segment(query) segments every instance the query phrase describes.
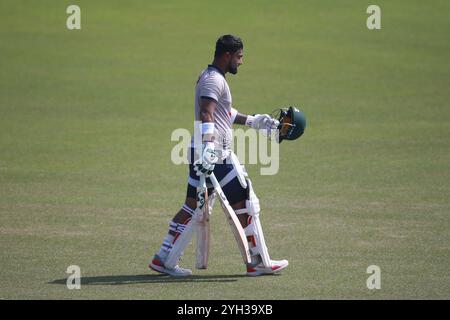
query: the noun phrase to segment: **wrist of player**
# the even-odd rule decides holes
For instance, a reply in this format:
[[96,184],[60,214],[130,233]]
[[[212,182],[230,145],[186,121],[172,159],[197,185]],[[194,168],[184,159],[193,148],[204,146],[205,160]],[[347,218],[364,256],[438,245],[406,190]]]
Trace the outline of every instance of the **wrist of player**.
[[253,127],[254,122],[255,120],[255,116],[251,115],[247,115],[247,117],[245,123],[246,126]]
[[212,148],[214,151],[214,142],[213,144],[214,138],[215,126],[214,122],[205,122],[201,124],[201,126],[202,142],[204,147],[203,150],[204,150],[206,146]]
[[203,142],[213,141],[214,140],[214,136],[215,126],[214,122],[205,122],[201,124],[202,143]]

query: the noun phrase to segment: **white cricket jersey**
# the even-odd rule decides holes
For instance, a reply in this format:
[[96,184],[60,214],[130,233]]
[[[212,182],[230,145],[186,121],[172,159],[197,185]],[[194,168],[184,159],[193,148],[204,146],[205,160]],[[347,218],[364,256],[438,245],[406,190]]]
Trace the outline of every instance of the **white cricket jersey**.
[[214,115],[215,127],[215,146],[217,151],[224,151],[224,157],[231,148],[232,136],[232,122],[237,112],[236,110],[232,109],[232,99],[229,87],[224,75],[221,70],[210,64],[205,70],[203,70],[198,79],[195,91],[195,120],[200,122],[200,106],[202,98],[213,99],[217,104]]

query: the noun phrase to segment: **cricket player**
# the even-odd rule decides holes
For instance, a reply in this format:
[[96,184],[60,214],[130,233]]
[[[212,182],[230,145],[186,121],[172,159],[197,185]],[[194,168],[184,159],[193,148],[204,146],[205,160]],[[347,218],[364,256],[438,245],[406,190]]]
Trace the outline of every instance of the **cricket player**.
[[[245,170],[231,149],[232,135],[231,129],[233,124],[237,124],[249,126],[257,130],[276,130],[279,125],[279,121],[266,114],[244,115],[232,107],[232,98],[226,78],[227,73],[236,74],[243,61],[243,43],[240,38],[232,35],[224,35],[217,40],[213,62],[199,75],[195,90],[195,120],[201,122],[201,145],[198,159],[195,162],[194,140],[191,147],[189,171],[186,200],[182,207],[169,224],[169,230],[162,243],[160,250],[154,256],[149,267],[155,271],[173,276],[188,276],[192,274],[191,270],[181,267],[177,264],[174,268],[165,267],[165,262],[174,244],[191,221],[197,206],[196,191],[201,174],[205,176],[209,195],[214,191],[208,177],[214,173],[228,200],[238,217],[248,241],[251,255],[251,263],[246,265],[247,276],[255,276],[273,274],[282,270],[288,266],[288,260],[275,261],[270,259],[259,219],[259,201],[252,189],[252,185]],[[210,202],[210,211],[213,206]],[[215,197],[209,197],[213,201]]]

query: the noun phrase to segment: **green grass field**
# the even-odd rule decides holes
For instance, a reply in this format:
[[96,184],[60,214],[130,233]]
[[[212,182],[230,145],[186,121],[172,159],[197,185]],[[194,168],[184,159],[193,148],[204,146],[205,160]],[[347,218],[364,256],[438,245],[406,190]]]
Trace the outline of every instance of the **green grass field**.
[[[367,30],[366,25],[368,1],[173,1],[7,1],[0,2],[0,299],[387,299],[450,299],[450,52],[449,1],[376,1],[382,11],[382,30]],[[184,202],[187,166],[175,166],[170,159],[172,130],[181,127],[192,131],[194,84],[200,71],[212,60],[215,40],[224,33],[235,33],[244,39],[244,64],[236,76],[227,76],[236,108],[245,113],[265,113],[282,106],[299,105],[309,118],[306,133],[299,141],[281,143],[280,172],[273,176],[260,176],[258,164],[247,166],[262,207],[261,218],[272,257],[289,259],[290,266],[280,275],[247,279],[234,239],[217,203],[212,218],[212,242],[210,267],[186,279],[170,279],[147,270],[148,260],[159,247],[170,220]],[[80,5],[82,30],[66,29],[66,7],[71,4]],[[81,290],[66,289],[67,266],[79,264],[83,278]],[[368,265],[381,267],[381,290],[367,290]],[[182,261],[185,267],[194,267],[194,248],[191,244]]]

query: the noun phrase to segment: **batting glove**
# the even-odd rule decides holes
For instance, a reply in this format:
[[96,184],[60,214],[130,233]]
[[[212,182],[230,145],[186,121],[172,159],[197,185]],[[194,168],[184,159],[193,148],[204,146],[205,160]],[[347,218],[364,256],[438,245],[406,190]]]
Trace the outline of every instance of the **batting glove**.
[[250,116],[252,115],[247,116],[246,125],[250,126],[255,129],[258,130],[263,130],[263,132],[270,136],[270,132],[277,129],[280,123],[278,120],[273,118],[267,114],[257,114],[253,116]]
[[211,174],[214,170],[215,165],[218,160],[218,158],[215,152],[214,143],[212,142],[205,142],[203,145],[203,150],[202,155],[200,159],[194,162],[194,172],[195,170],[197,176],[205,175],[207,177],[211,175]]

